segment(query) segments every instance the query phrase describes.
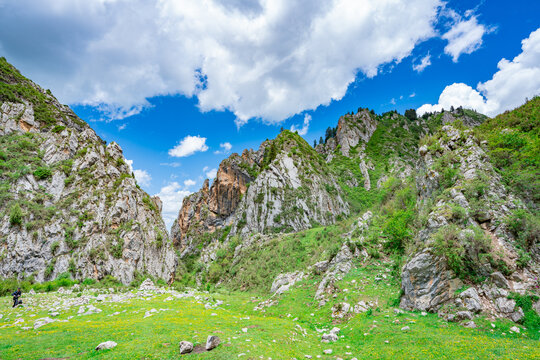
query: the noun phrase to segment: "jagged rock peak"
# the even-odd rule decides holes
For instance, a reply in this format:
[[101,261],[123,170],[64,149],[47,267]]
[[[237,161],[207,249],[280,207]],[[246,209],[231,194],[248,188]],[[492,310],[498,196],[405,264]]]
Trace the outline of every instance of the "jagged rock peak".
[[176,246],[183,250],[190,242],[185,238],[205,232],[213,232],[217,228],[225,225],[229,216],[235,211],[250,181],[254,179],[258,170],[257,157],[256,152],[245,150],[241,156],[235,153],[221,162],[211,187],[209,187],[209,180],[206,179],[201,190],[185,198],[178,216],[171,230],[171,236]]
[[[15,274],[20,277],[33,276],[36,281],[51,280],[63,272],[77,279],[91,278],[100,279],[110,274],[125,284],[132,282],[136,273],[144,273],[168,280],[175,270],[176,258],[160,213],[160,202],[153,200],[138,187],[119,145],[114,142],[107,144],[83,121],[66,106],[59,103],[54,96],[24,77],[4,59],[0,58],[0,143],[1,153],[0,196],[3,200],[0,206],[0,276],[10,277]],[[23,164],[26,171],[17,171]]]

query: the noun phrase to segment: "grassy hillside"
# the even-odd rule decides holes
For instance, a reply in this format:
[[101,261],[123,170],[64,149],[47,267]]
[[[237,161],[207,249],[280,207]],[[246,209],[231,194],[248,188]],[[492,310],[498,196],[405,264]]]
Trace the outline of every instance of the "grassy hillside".
[[540,205],[540,96],[536,96],[522,106],[499,115],[487,121],[477,129],[477,135],[486,140],[488,144],[490,157],[504,179],[505,183],[537,209]]

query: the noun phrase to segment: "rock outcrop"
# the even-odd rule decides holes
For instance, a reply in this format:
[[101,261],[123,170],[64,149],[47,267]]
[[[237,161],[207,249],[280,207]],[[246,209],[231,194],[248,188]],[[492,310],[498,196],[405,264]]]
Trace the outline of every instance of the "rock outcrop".
[[253,179],[252,173],[258,169],[256,161],[256,154],[247,150],[241,155],[233,154],[221,163],[211,187],[209,187],[209,179],[205,180],[202,189],[184,199],[179,215],[171,230],[171,237],[174,243],[181,251],[188,250],[195,246],[197,237],[204,233],[212,232],[231,223],[231,216],[237,208],[249,184]]
[[[118,144],[114,142],[107,144],[66,106],[59,103],[51,94],[23,77],[2,58],[2,69],[12,69],[9,73],[0,73],[0,78],[6,91],[0,99],[0,154],[2,171],[0,175],[1,191],[0,216],[0,277],[20,277],[33,276],[36,281],[52,280],[62,273],[68,273],[76,279],[92,278],[100,279],[110,274],[125,284],[130,283],[137,272],[168,280],[174,272],[177,260],[156,202],[139,188]],[[10,90],[24,88],[24,93]]]
[[301,137],[289,131],[283,131],[276,139],[264,142],[257,151],[244,151],[242,156],[234,154],[221,163],[216,178],[210,186],[208,179],[201,190],[184,199],[182,207],[171,231],[171,236],[184,255],[193,253],[202,240],[203,234],[213,234],[214,239],[235,235],[243,237],[255,232],[260,233],[295,231],[309,228],[314,224],[330,224],[349,213],[349,208],[342,196],[341,188],[325,162],[321,158]]
[[[475,313],[481,311],[509,318],[516,321],[523,317],[523,310],[515,308],[516,302],[507,298],[510,291],[521,293],[534,290],[539,271],[538,264],[533,261],[526,266],[517,266],[518,253],[515,236],[508,230],[507,221],[513,210],[522,209],[526,206],[506,188],[471,130],[444,124],[441,131],[428,139],[428,144],[419,149],[421,160],[417,184],[419,195],[419,213],[425,214],[425,221],[416,238],[417,248],[422,249],[412,255],[402,271],[402,307],[409,310],[416,309],[437,312],[444,312],[453,307]],[[471,285],[469,289],[458,296],[456,290],[463,285],[461,278]]]

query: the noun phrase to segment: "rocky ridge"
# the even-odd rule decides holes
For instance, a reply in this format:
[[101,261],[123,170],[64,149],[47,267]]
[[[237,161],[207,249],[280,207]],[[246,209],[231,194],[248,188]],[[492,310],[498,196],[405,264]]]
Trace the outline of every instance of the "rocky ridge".
[[160,213],[161,202],[156,198],[152,198],[138,187],[119,145],[114,142],[107,144],[66,106],[60,104],[52,95],[22,76],[2,58],[0,76],[3,95],[0,99],[0,166],[2,170],[0,177],[2,203],[0,207],[0,277],[33,277],[37,282],[53,279],[65,272],[77,279],[91,278],[98,279],[110,275],[128,285],[137,273],[147,273],[155,277],[169,280],[174,272],[177,260]]

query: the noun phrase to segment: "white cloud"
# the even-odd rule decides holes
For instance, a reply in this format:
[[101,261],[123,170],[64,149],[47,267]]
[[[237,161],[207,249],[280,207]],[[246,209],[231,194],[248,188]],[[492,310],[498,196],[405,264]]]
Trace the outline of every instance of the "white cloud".
[[431,55],[428,53],[426,56],[421,59],[420,63],[416,64],[412,64],[414,65],[412,66],[414,71],[421,72],[427,67],[430,65],[431,65]]
[[191,179],[188,179],[184,181],[184,186],[187,188],[195,185],[196,183],[195,181]]
[[443,108],[448,109],[452,106],[456,107],[461,106],[473,109],[490,116],[494,116],[504,111],[515,108],[523,103],[527,97],[532,97],[540,94],[540,27],[522,42],[522,52],[511,61],[503,58],[498,64],[498,71],[493,75],[492,79],[477,85],[477,90],[463,83],[455,83],[446,87],[440,95],[438,103],[434,105],[428,104],[422,105],[417,111],[420,115],[426,112],[439,111]]
[[373,78],[383,64],[396,63],[407,57],[418,43],[436,35],[434,25],[443,0],[261,0],[257,1],[189,0],[98,0],[41,0],[38,5],[32,0],[4,1],[0,17],[0,47],[4,55],[34,80],[49,88],[65,103],[99,106],[106,117],[119,119],[135,114],[151,104],[146,100],[152,96],[178,94],[197,97],[201,111],[229,110],[235,114],[239,125],[257,117],[266,122],[275,123],[299,113],[342,98],[358,74]]
[[417,112],[420,116],[427,112],[441,111],[442,109],[449,110],[451,106],[455,107],[462,106],[466,108],[473,109],[481,113],[487,114],[490,113],[494,110],[494,104],[491,102],[488,103],[480,93],[464,83],[455,83],[445,87],[439,98],[438,104],[433,105],[429,104],[425,104],[418,108]]
[[449,42],[444,49],[445,53],[452,57],[453,61],[457,62],[461,54],[470,54],[480,48],[484,34],[490,31],[487,27],[479,23],[475,15],[474,16],[470,10],[465,14],[471,17],[467,19],[460,18],[454,11],[453,13],[456,20],[451,29],[441,37]]
[[214,179],[215,178],[217,174],[217,169],[215,168],[211,168],[213,169],[206,171],[207,170],[202,170],[205,171],[206,178],[210,179]]
[[124,130],[127,126],[127,123],[124,123],[122,124],[117,127],[119,131],[120,131]]
[[217,150],[213,153],[216,154],[226,154],[230,152],[232,148],[232,144],[228,143],[230,142],[220,143],[220,148],[223,150]]
[[138,184],[142,186],[150,186],[150,185],[152,178],[150,174],[145,170],[142,170],[136,169],[132,171]]
[[414,92],[410,94],[409,97],[410,98],[414,98],[416,95],[416,93]]
[[168,155],[175,157],[186,157],[192,155],[197,152],[204,152],[208,150],[208,146],[206,144],[206,138],[198,136],[188,136],[183,139],[174,148],[169,150]]
[[133,166],[133,160],[130,160],[126,159],[125,161],[128,166],[130,170],[133,174],[138,184],[142,186],[150,186],[150,185],[152,178],[150,174],[145,170],[134,169]]
[[166,225],[169,230],[178,215],[178,213],[182,205],[182,202],[185,197],[191,194],[191,192],[187,190],[182,188],[178,182],[170,182],[165,186],[161,188],[159,193],[157,194],[163,203],[162,215]]
[[290,131],[294,132],[297,131],[300,136],[304,136],[307,134],[309,127],[310,123],[312,119],[311,115],[307,114],[305,114],[303,123],[303,127],[299,128],[298,128],[294,125],[292,125]]

